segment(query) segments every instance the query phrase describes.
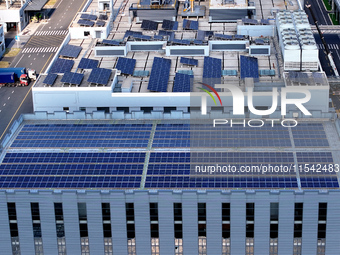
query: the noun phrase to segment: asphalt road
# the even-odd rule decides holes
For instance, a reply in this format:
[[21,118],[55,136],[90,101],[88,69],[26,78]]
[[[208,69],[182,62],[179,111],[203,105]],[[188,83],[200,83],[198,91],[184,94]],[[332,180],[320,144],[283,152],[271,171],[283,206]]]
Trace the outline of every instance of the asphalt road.
[[[338,71],[340,71],[340,38],[338,34],[323,34],[325,40],[332,55],[333,59]],[[334,72],[332,69],[327,56],[326,53],[324,46],[321,41],[319,34],[314,34],[315,39],[319,50],[319,58],[323,69],[327,75],[328,76],[334,76]]]
[[[32,35],[20,53],[16,57],[11,64],[11,67],[24,67],[34,69],[38,73],[45,71],[55,54],[57,48],[58,48],[65,37],[69,26],[74,17],[83,7],[87,0],[59,0],[54,7],[55,10],[47,23],[39,26],[34,35]],[[33,83],[32,81],[28,87],[2,87],[0,90],[0,143],[11,125],[21,114],[33,112],[32,95],[31,90]]]
[[309,20],[310,24],[315,24],[310,11],[307,7],[306,9],[306,5],[310,5],[317,20],[319,25],[332,25],[332,22],[326,10],[323,0],[306,0],[304,10],[305,10]]

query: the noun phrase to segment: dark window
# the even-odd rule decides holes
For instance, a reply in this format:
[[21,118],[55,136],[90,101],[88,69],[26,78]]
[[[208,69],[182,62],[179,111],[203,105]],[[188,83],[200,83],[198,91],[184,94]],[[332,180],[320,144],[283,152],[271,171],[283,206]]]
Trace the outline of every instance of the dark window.
[[8,208],[8,212],[9,220],[17,220],[16,212],[16,208],[15,203],[7,203]]
[[133,238],[135,238],[135,225],[133,224],[127,224],[127,237],[128,239]]
[[39,205],[38,203],[31,203],[31,210],[32,216],[32,220],[40,220]]
[[249,221],[254,221],[254,203],[246,203],[246,220]]
[[174,221],[182,221],[182,203],[174,203]]
[[278,224],[270,224],[270,238],[278,238]]
[[171,113],[171,111],[174,111],[178,109],[175,107],[164,107],[164,113]]
[[65,235],[64,228],[64,224],[56,224],[57,237],[64,237]]
[[222,224],[222,237],[225,238],[230,238],[230,224]]
[[206,224],[198,224],[198,236],[203,237],[201,236],[205,237],[206,235]]
[[295,221],[302,221],[303,217],[303,203],[295,203],[294,218]]
[[326,238],[326,224],[318,224],[318,239],[322,239]]
[[41,232],[41,227],[40,223],[33,223],[33,233],[34,237],[42,238],[40,237],[42,237]]
[[301,238],[302,236],[302,224],[294,224],[294,238]]
[[158,238],[159,236],[159,231],[158,224],[151,224],[150,227],[151,234],[151,238]]
[[141,111],[144,111],[144,113],[151,113],[152,110],[153,112],[153,107],[141,107]]
[[150,203],[150,221],[158,221],[158,203]]
[[63,111],[69,112],[69,107],[63,107]]
[[90,32],[88,31],[84,31],[84,36],[89,36],[90,34]]
[[124,111],[124,113],[129,113],[129,107],[117,107],[117,111]]
[[10,223],[10,231],[11,237],[18,237],[18,228],[17,223]]
[[102,203],[102,213],[103,221],[109,221],[111,217],[110,216],[110,203]]
[[222,221],[230,221],[230,203],[222,203]]
[[103,224],[104,238],[110,238],[112,237],[111,224]]
[[134,221],[134,204],[132,203],[126,203],[126,220],[129,221]]
[[206,203],[198,203],[198,221],[206,221]]
[[58,221],[62,221],[63,219],[63,210],[62,203],[54,203],[55,215],[55,220]]
[[175,224],[174,226],[174,230],[175,238],[182,238],[183,231],[182,228],[182,224]]
[[97,107],[97,111],[104,111],[106,113],[110,113],[110,108],[108,107]]
[[80,237],[88,237],[88,231],[87,224],[79,224],[80,232]]
[[254,238],[254,224],[247,224],[246,227],[246,237],[249,238]]
[[327,203],[319,203],[319,215],[318,220],[321,221],[326,221],[327,219]]
[[279,217],[279,203],[270,203],[270,220],[273,221],[278,221]]
[[78,209],[79,221],[86,221],[87,219],[86,203],[78,203]]

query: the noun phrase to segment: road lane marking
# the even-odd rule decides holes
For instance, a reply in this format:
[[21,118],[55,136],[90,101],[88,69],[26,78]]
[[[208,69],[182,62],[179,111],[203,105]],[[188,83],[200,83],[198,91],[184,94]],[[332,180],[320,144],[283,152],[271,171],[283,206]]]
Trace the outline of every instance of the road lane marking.
[[17,66],[23,57],[24,55],[23,53],[22,55],[17,63],[14,67],[18,67]]

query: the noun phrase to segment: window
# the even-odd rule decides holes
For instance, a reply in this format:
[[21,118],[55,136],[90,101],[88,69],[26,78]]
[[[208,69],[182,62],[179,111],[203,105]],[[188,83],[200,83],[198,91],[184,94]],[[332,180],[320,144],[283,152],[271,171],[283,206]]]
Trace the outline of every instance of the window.
[[270,203],[270,255],[278,255],[278,229],[279,211],[279,203]]
[[254,207],[254,203],[246,203],[246,220],[249,221],[254,221],[254,211],[255,211]]
[[246,203],[246,255],[250,255],[254,254],[254,223],[255,207],[254,203]]
[[106,113],[110,113],[110,108],[108,107],[97,107],[97,111],[104,111]]
[[128,252],[129,255],[134,255],[136,254],[135,237],[135,233],[134,214],[134,204],[132,203],[127,203],[125,204],[126,214],[127,232]]
[[56,226],[57,237],[58,251],[58,255],[66,255],[66,242],[65,237],[63,213],[63,208],[62,203],[54,203],[54,207]]
[[16,206],[15,203],[7,203],[8,214],[9,220],[10,233],[11,237],[12,249],[13,255],[20,255],[21,253],[20,249],[19,236],[17,222]]
[[81,243],[81,255],[90,255],[89,250],[89,240],[88,235],[87,216],[87,212],[86,203],[78,203],[78,210],[79,224]]
[[302,221],[303,215],[303,203],[295,203],[294,217],[294,221]]
[[151,113],[152,110],[153,112],[153,107],[141,107],[141,111],[144,111],[144,113]]
[[270,203],[270,221],[278,221],[279,217],[278,219],[279,215],[279,203]]
[[102,216],[103,224],[104,244],[104,254],[107,255],[111,255],[113,254],[112,239],[111,218],[110,211],[110,203],[102,203]]
[[117,107],[117,111],[124,111],[124,113],[129,113],[129,107]]
[[90,32],[88,31],[84,31],[84,36],[89,36],[90,34]]
[[182,203],[175,203],[173,204],[174,216],[174,228],[175,246],[175,254],[180,255],[184,254],[183,253],[183,244],[182,240],[183,236],[182,215]]
[[164,107],[164,113],[171,113],[171,111],[175,111],[178,109],[175,107]]
[[326,232],[327,214],[327,203],[319,203],[318,225],[318,236],[317,251],[317,255],[323,255],[325,254],[326,236]]
[[69,110],[69,107],[63,107],[63,111],[67,112],[68,114]]
[[39,203],[31,203],[31,213],[33,229],[34,242],[35,248],[35,255],[43,255],[43,250],[42,237],[40,220]]

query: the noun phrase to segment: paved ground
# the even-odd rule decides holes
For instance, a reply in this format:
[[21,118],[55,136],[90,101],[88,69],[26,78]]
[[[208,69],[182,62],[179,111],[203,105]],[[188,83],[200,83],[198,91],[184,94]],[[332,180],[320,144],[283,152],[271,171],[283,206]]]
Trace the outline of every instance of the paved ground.
[[310,24],[315,24],[310,11],[307,7],[306,9],[306,5],[310,5],[317,20],[319,25],[332,25],[332,22],[328,14],[324,4],[323,1],[324,0],[305,0],[305,5],[304,10],[305,10],[309,20]]
[[[45,70],[55,54],[56,48],[58,48],[65,37],[67,33],[68,27],[73,19],[77,12],[81,10],[86,2],[86,0],[60,0],[56,3],[54,12],[47,22],[30,24],[20,35],[20,42],[8,40],[9,47],[19,47],[23,50],[14,58],[5,60],[11,62],[11,67],[23,67],[35,69],[39,73]],[[28,87],[1,87],[0,92],[0,143],[4,136],[14,120],[24,113],[29,113],[33,112],[32,96],[31,91],[33,83],[32,81]],[[16,34],[15,32],[4,35],[12,39]]]

